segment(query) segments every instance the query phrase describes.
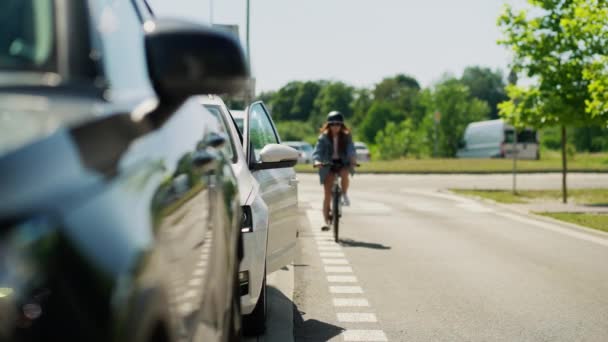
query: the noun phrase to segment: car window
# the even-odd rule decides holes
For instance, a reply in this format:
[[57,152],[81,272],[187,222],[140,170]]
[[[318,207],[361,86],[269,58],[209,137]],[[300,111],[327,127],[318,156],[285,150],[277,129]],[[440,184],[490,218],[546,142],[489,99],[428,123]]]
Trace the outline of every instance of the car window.
[[228,140],[228,143],[224,144],[222,150],[226,157],[234,163],[237,161],[236,156],[234,152],[234,143],[227,123],[220,107],[216,105],[204,105],[205,108],[217,119],[220,124],[220,129],[225,136]]
[[55,71],[54,44],[55,38],[53,0],[1,0],[0,5],[0,70],[47,71]]
[[250,140],[254,153],[255,162],[260,162],[259,153],[266,145],[279,143],[279,138],[269,117],[261,104],[258,103],[252,106],[249,116],[249,132]]
[[93,18],[92,25],[96,34],[93,39],[93,43],[101,58],[106,77],[112,91],[109,95],[115,99],[128,101],[150,96],[156,94],[152,88],[147,69],[147,61],[145,53],[143,24],[134,5],[131,1],[108,0],[89,0]]

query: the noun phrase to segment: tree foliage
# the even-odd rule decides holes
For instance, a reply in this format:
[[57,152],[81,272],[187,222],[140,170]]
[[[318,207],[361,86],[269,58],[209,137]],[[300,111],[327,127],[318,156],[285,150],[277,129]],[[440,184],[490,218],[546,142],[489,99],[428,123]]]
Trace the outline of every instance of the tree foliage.
[[471,97],[468,87],[456,79],[448,79],[437,85],[433,94],[433,104],[435,109],[441,113],[441,119],[439,123],[439,128],[438,141],[440,154],[445,157],[455,157],[459,143],[463,136],[465,128],[470,122],[479,121],[486,117],[490,111],[490,109],[486,102],[475,98]]
[[513,85],[507,87],[508,101],[499,106],[501,115],[517,125],[584,124],[606,122],[606,107],[605,100],[606,72],[605,57],[608,46],[608,32],[606,26],[608,15],[606,0],[571,0],[567,1],[547,0],[527,0],[530,4],[536,7],[533,15],[525,10],[516,11],[507,5],[498,22],[504,34],[504,39],[499,42],[510,48],[514,55],[513,68],[536,81],[534,85],[526,88]]
[[406,119],[399,123],[389,122],[384,129],[378,132],[375,139],[381,159],[393,159],[411,156],[419,157],[424,154],[428,154],[429,146],[426,140],[425,132],[420,130],[415,129],[411,119]]
[[503,74],[500,70],[492,71],[491,69],[477,66],[466,67],[461,78],[462,83],[468,87],[471,95],[476,98],[487,102],[490,108],[490,113],[488,119],[498,119],[498,104],[506,100],[505,86]]
[[375,102],[370,108],[363,121],[359,126],[358,132],[363,140],[369,143],[374,143],[376,135],[385,128],[388,123],[399,123],[405,119],[403,111],[402,111],[393,104],[386,102]]

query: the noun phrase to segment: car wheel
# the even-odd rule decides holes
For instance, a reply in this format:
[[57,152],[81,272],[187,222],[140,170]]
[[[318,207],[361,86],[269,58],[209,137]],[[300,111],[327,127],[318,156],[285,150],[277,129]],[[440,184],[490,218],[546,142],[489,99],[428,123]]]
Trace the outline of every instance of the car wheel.
[[243,316],[243,330],[245,335],[254,336],[260,335],[265,332],[266,324],[267,307],[266,298],[266,269],[264,269],[264,274],[259,298],[254,309],[251,314]]

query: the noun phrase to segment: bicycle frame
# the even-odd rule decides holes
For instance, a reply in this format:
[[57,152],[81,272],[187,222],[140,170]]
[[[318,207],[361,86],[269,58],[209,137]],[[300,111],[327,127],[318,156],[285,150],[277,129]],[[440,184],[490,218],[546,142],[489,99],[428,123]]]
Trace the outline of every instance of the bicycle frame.
[[331,209],[330,207],[331,212],[332,222],[334,233],[334,238],[335,242],[339,242],[339,222],[342,214],[341,209],[341,199],[342,193],[341,182],[341,178],[339,173],[335,171],[335,175],[334,182],[332,188],[332,194]]

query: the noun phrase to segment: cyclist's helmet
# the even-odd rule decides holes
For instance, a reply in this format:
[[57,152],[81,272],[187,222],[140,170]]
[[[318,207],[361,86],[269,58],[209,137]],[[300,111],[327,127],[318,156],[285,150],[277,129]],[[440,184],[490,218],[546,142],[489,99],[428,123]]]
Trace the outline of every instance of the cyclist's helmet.
[[329,113],[327,117],[327,122],[331,124],[332,123],[338,123],[343,124],[344,122],[344,118],[342,114],[338,111],[333,111]]

